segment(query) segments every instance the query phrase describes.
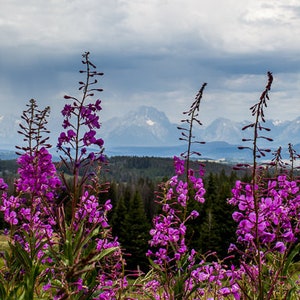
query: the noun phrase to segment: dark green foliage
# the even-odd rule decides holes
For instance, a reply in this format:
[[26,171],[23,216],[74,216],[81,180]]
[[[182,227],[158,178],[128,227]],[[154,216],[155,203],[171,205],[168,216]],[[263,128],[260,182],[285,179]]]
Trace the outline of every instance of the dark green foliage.
[[139,157],[118,156],[109,158],[109,169],[105,176],[108,180],[112,179],[112,178],[118,182],[128,182],[132,183],[136,182],[141,178],[149,178],[156,182],[160,182],[164,176],[171,176],[174,170],[173,165],[173,160],[170,158],[144,157]]
[[206,191],[204,207],[203,215],[201,217],[203,221],[201,228],[200,245],[199,245],[203,253],[210,251],[218,251],[220,249],[216,249],[217,246],[221,247],[221,237],[217,233],[217,228],[223,226],[223,224],[218,224],[217,219],[219,217],[217,213],[218,207],[221,203],[217,203],[219,199],[218,198],[218,189],[217,191],[218,184],[217,179],[211,172],[206,181],[205,188],[206,186]]
[[[118,184],[114,181],[112,181],[109,185],[109,186],[106,193],[101,193],[99,196],[99,200],[101,203],[105,203],[106,200],[110,199],[111,201],[111,203],[114,209],[116,208],[118,201]],[[108,213],[108,217],[110,220],[113,213],[114,210],[113,210]]]
[[231,188],[236,178],[235,172],[228,176],[223,170],[220,174],[216,174],[210,173],[205,180],[205,185],[206,191],[204,204],[199,204],[194,201],[189,201],[189,210],[197,209],[201,215],[197,219],[190,221],[189,240],[190,247],[193,248],[202,253],[206,253],[210,251],[217,252],[219,258],[223,258],[227,256],[228,245],[235,240],[235,235],[236,225],[231,216],[233,212],[233,210],[231,206],[227,204],[227,199],[231,197]]
[[121,199],[121,203],[118,204],[117,209],[122,207],[126,211],[127,207],[127,213],[119,223],[119,240],[122,247],[128,255],[126,259],[127,265],[126,269],[130,271],[136,270],[139,268],[144,271],[146,271],[148,267],[148,261],[145,256],[148,248],[148,241],[150,238],[149,232],[150,228],[150,224],[146,216],[143,203],[141,196],[139,192],[135,192],[134,196],[130,199],[129,206],[125,207],[123,200]]
[[215,214],[215,220],[217,225],[215,229],[215,234],[217,237],[218,243],[215,244],[215,249],[218,253],[221,258],[226,257],[228,253],[228,248],[230,244],[235,242],[236,238],[235,234],[236,228],[236,224],[232,217],[232,213],[234,212],[234,208],[227,203],[227,199],[231,197],[231,189],[237,179],[236,174],[231,174],[229,177],[222,173],[219,175],[215,175],[217,178],[217,191],[216,204],[214,208]]
[[155,190],[157,190],[157,186],[151,179],[147,178],[140,178],[138,181],[137,185],[137,189],[142,197],[145,209],[145,210],[148,220],[152,220],[152,219],[156,212],[156,206],[154,201],[155,197]]
[[127,187],[125,189],[118,200],[112,212],[111,220],[110,222],[112,227],[112,231],[114,236],[118,236],[120,240],[123,233],[123,224],[126,216],[129,210],[129,206],[132,192],[131,193],[131,188]]
[[17,173],[18,165],[16,161],[17,160],[0,160],[0,170],[1,174],[15,174]]
[[[126,156],[115,156],[108,158],[108,171],[104,174],[105,178],[109,181],[113,180],[117,182],[124,182],[135,183],[141,178],[147,178],[151,180],[156,184],[160,182],[165,178],[169,178],[174,175],[174,165],[173,158],[148,157]],[[226,174],[230,174],[232,170],[232,166],[228,164],[223,164],[215,162],[207,161],[203,161],[207,174],[211,173],[220,173],[223,169]],[[199,166],[199,162],[191,160],[190,163],[190,167],[198,170]]]

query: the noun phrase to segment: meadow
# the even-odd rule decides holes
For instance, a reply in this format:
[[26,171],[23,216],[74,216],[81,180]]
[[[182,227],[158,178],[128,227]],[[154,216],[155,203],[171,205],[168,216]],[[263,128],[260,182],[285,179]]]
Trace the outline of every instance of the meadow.
[[[241,129],[250,132],[250,138],[245,139],[240,151],[252,151],[253,162],[236,165],[237,169],[251,175],[248,181],[236,179],[226,202],[233,208],[232,218],[236,225],[236,241],[230,244],[226,255],[221,257],[218,252],[212,250],[204,252],[192,241],[202,234],[197,225],[202,216],[202,207],[209,197],[204,182],[205,166],[194,162],[200,155],[201,144],[193,134],[194,126],[201,126],[200,107],[207,83],[203,83],[191,105],[183,114],[182,124],[178,127],[180,138],[186,145],[186,150],[178,156],[173,156],[174,172],[170,177],[162,181],[154,199],[158,208],[152,219],[151,227],[141,230],[140,224],[145,224],[145,216],[141,212],[140,200],[138,193],[129,201],[130,213],[123,216],[116,214],[117,221],[131,224],[130,229],[119,233],[133,241],[125,247],[111,229],[109,215],[114,210],[126,205],[119,200],[119,207],[113,207],[111,199],[102,196],[109,191],[110,184],[103,175],[106,164],[104,141],[99,135],[101,131],[101,100],[96,97],[102,90],[98,81],[103,75],[90,60],[90,52],[85,52],[82,57],[83,70],[79,70],[84,79],[79,82],[80,97],[64,95],[66,103],[62,109],[62,132],[58,135],[57,149],[60,154],[60,166],[53,163],[50,148],[47,123],[51,108],[39,108],[37,100],[31,99],[23,112],[20,132],[26,145],[18,146],[18,176],[15,181],[15,193],[9,193],[7,183],[0,178],[1,201],[0,210],[7,225],[1,237],[0,299],[57,299],[92,300],[127,299],[181,300],[196,299],[299,299],[299,225],[300,203],[299,180],[295,172],[295,161],[300,158],[291,144],[287,145],[290,156],[289,163],[281,159],[282,147],[273,153],[273,158],[268,164],[260,162],[271,150],[260,146],[260,140],[273,141],[267,136],[270,130],[264,123],[274,75],[267,71],[267,82],[258,100],[250,109],[253,121]],[[147,249],[139,249],[139,253],[147,258],[147,272],[131,264],[126,251],[137,250],[141,245],[134,242],[138,239],[147,241]],[[209,222],[205,224],[212,232],[213,215],[208,211]],[[226,228],[227,223],[219,221],[220,230]],[[229,213],[221,208],[218,215]]]

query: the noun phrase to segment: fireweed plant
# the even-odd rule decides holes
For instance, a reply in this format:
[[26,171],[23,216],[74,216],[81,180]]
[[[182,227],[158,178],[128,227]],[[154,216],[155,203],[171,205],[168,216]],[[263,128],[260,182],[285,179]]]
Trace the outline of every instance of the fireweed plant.
[[[112,238],[106,214],[111,210],[112,206],[109,199],[101,206],[98,200],[99,194],[107,190],[107,184],[100,184],[100,173],[103,160],[103,147],[104,141],[96,135],[96,131],[101,126],[98,114],[101,110],[101,100],[93,100],[96,92],[101,92],[102,88],[97,88],[98,78],[104,74],[97,71],[95,65],[89,60],[89,52],[85,52],[82,62],[86,69],[79,72],[85,76],[85,80],[79,82],[79,90],[83,93],[80,98],[67,95],[63,97],[68,101],[62,110],[64,131],[59,135],[57,147],[61,153],[61,161],[71,176],[71,180],[67,179],[63,172],[61,176],[64,185],[66,197],[62,199],[62,204],[57,206],[57,222],[59,230],[59,245],[62,249],[62,254],[56,258],[56,267],[53,272],[53,279],[48,282],[54,289],[58,290],[57,295],[63,299],[116,299],[120,297],[119,293],[126,285],[126,279],[122,276],[124,263],[120,246],[116,238]],[[71,207],[71,218],[69,222],[66,216],[66,207]],[[53,248],[52,256],[56,257],[56,252]]]
[[1,180],[2,199],[0,209],[4,214],[4,219],[10,225],[9,236],[10,249],[4,256],[4,265],[0,273],[0,294],[2,299],[119,299],[127,283],[123,273],[124,262],[118,240],[111,237],[107,214],[112,207],[109,200],[101,205],[98,200],[99,193],[105,191],[106,187],[99,183],[99,174],[103,157],[103,140],[96,137],[96,130],[100,128],[98,113],[101,109],[101,100],[93,101],[94,93],[103,90],[94,87],[97,82],[96,77],[104,75],[96,71],[96,67],[89,59],[89,53],[84,53],[82,62],[85,67],[80,73],[85,74],[85,81],[79,82],[82,98],[68,96],[64,97],[68,102],[62,110],[64,131],[59,135],[57,148],[61,153],[61,162],[68,171],[69,178],[62,172],[58,174],[47,149],[49,148],[46,126],[49,108],[39,111],[34,100],[30,101],[28,110],[24,111],[22,118],[25,122],[20,131],[27,145],[18,149],[23,151],[18,159],[20,167],[18,171],[19,177],[15,184],[17,196],[8,196],[6,192],[7,185]]
[[199,203],[204,203],[204,197],[205,191],[202,178],[203,172],[201,164],[197,173],[189,167],[191,158],[195,153],[198,157],[200,153],[191,149],[192,144],[199,143],[194,140],[193,131],[193,127],[195,123],[201,125],[198,115],[201,100],[206,83],[204,83],[196,96],[195,100],[188,111],[183,113],[189,117],[181,122],[188,124],[188,128],[184,126],[177,128],[182,131],[182,136],[180,139],[186,141],[188,146],[186,151],[181,154],[182,159],[174,156],[175,171],[176,175],[166,182],[162,188],[162,194],[159,194],[157,201],[161,207],[161,213],[153,218],[153,228],[150,232],[152,237],[149,242],[150,248],[147,252],[152,268],[146,277],[147,281],[144,286],[144,294],[150,299],[216,299],[220,299],[228,295],[235,295],[238,291],[238,286],[231,282],[231,274],[225,268],[219,260],[212,263],[207,263],[208,256],[215,256],[215,253],[208,253],[204,255],[200,255],[195,249],[189,249],[186,242],[187,224],[189,220],[199,217],[198,210],[189,211],[188,206],[189,201],[195,201]]
[[60,180],[56,174],[56,170],[51,160],[51,156],[47,149],[51,146],[47,143],[48,137],[43,138],[43,135],[48,133],[46,127],[47,121],[46,119],[49,113],[49,106],[43,110],[39,110],[35,101],[32,99],[22,115],[25,125],[20,125],[21,129],[19,132],[24,138],[25,146],[21,147],[17,147],[20,152],[18,160],[19,168],[18,172],[19,176],[15,183],[16,196],[10,196],[4,191],[2,195],[0,210],[4,212],[4,220],[10,225],[9,236],[9,241],[10,251],[6,252],[4,256],[5,267],[0,274],[0,293],[1,299],[33,299],[36,292],[36,287],[42,284],[45,273],[44,265],[52,262],[51,258],[47,255],[48,249],[54,245],[54,233],[53,226],[55,225],[54,210],[54,205],[57,194],[56,191],[61,185]]
[[[264,108],[266,108],[273,79],[272,73],[268,72],[268,81],[265,89],[262,93],[258,102],[250,108],[255,119],[254,122],[244,127],[243,130],[253,128],[253,138],[243,140],[253,144],[249,147],[240,147],[240,149],[249,148],[253,153],[253,165],[242,165],[252,170],[252,180],[249,184],[238,181],[232,191],[233,196],[228,202],[237,207],[237,211],[233,213],[233,219],[238,223],[237,234],[237,245],[231,245],[229,250],[238,253],[240,260],[240,266],[236,271],[237,281],[242,299],[298,299],[299,288],[296,275],[292,267],[294,258],[299,252],[299,222],[300,204],[299,181],[295,180],[284,172],[278,172],[284,168],[281,157],[281,147],[276,152],[270,166],[275,166],[275,175],[274,179],[268,179],[265,175],[266,168],[259,164],[258,160],[271,150],[259,147],[260,139],[271,140],[261,133],[271,130],[265,126]],[[295,151],[289,146],[291,165],[293,171],[293,163],[296,158]]]

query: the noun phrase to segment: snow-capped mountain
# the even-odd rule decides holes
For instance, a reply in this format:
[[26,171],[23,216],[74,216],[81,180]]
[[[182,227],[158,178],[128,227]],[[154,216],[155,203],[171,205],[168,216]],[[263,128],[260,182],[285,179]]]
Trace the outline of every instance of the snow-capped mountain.
[[167,118],[165,114],[152,107],[142,106],[122,117],[115,118],[103,123],[102,127],[103,131],[102,132],[106,145],[119,146],[162,146],[178,144],[178,132],[175,125],[170,123],[169,119]]
[[235,122],[228,119],[223,118],[219,118],[215,120],[212,123],[207,126],[204,126],[195,131],[199,133],[199,136],[200,134],[202,140],[207,142],[218,141],[222,141],[226,142],[230,144],[238,144],[242,141],[243,134],[241,130],[241,124]]
[[[299,117],[294,120],[289,122],[290,121],[283,122],[273,127],[273,136],[277,141],[277,135],[278,137],[278,143],[284,144],[288,144],[290,141],[293,145],[294,144],[300,143],[300,117]],[[275,131],[276,135],[274,133]]]
[[[199,131],[199,133],[204,141],[210,142],[213,141],[224,141],[230,144],[241,144],[243,138],[253,138],[253,131],[251,127],[245,130],[242,130],[243,127],[254,121],[235,122],[228,119],[218,118],[211,123],[207,126],[203,126]],[[271,130],[269,131],[261,130],[259,135],[274,139],[272,143],[264,139],[260,139],[259,144],[267,146],[273,148],[278,148],[279,146],[286,147],[289,143],[296,144],[300,144],[300,116],[298,118],[292,121],[267,120],[267,121],[261,125]]]
[[[112,119],[103,124],[102,130],[102,134],[105,140],[105,146],[107,151],[112,155],[132,155],[143,155],[168,156],[177,155],[186,149],[183,141],[179,141],[180,132],[177,128],[178,124],[172,124],[168,119],[165,114],[152,107],[142,106],[130,112],[123,117]],[[242,142],[242,138],[252,138],[253,134],[252,128],[243,131],[242,128],[251,123],[251,121],[235,122],[231,120],[223,118],[218,118],[210,124],[199,127],[195,127],[194,135],[198,141],[205,141],[206,145],[196,146],[201,148],[194,150],[201,152],[203,157],[217,159],[224,158],[227,160],[247,160],[251,159],[251,151],[238,151],[237,145],[252,146],[251,141],[247,143]],[[274,152],[280,146],[282,146],[284,156],[288,157],[287,149],[288,143],[292,143],[297,151],[300,146],[300,117],[295,120],[291,121],[268,120],[262,125],[270,129],[270,131],[261,130],[260,135],[273,138],[274,142],[270,142],[264,139],[259,139],[259,146],[271,148]]]

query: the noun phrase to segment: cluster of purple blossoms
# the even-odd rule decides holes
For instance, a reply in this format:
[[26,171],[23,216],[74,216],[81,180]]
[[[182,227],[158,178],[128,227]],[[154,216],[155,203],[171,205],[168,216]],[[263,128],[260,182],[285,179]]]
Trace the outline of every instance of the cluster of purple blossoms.
[[[80,157],[77,159],[79,160],[83,159],[87,153],[87,147],[93,146],[97,146],[101,149],[104,143],[103,139],[96,137],[96,130],[94,129],[99,129],[101,125],[97,114],[101,109],[101,100],[96,100],[95,103],[91,103],[85,104],[81,101],[73,97],[69,96],[64,96],[65,99],[73,100],[73,104],[66,104],[62,110],[62,114],[64,118],[63,123],[63,127],[66,131],[61,132],[59,137],[57,146],[59,150],[62,150],[69,155],[71,150],[69,146],[75,149],[80,149],[81,153]],[[91,151],[88,156],[91,160],[100,159],[103,157],[99,153],[98,155]],[[78,128],[86,128],[85,132],[82,135]],[[73,119],[74,123],[71,123]]]
[[[237,272],[228,271],[227,268],[220,263],[214,262],[210,264],[203,260],[198,264],[196,257],[199,254],[193,249],[189,250],[185,242],[186,230],[186,222],[190,219],[198,218],[199,214],[196,210],[187,213],[187,206],[189,199],[189,195],[193,195],[193,200],[203,204],[205,200],[204,197],[205,191],[202,178],[196,176],[193,170],[188,170],[188,176],[189,184],[181,180],[180,176],[184,174],[185,170],[184,161],[175,156],[174,161],[176,174],[165,185],[165,194],[159,202],[162,207],[162,213],[153,218],[154,227],[150,230],[151,240],[149,241],[150,247],[146,255],[155,263],[156,267],[160,270],[158,274],[165,272],[171,286],[176,286],[176,280],[180,281],[184,277],[185,281],[183,294],[188,295],[192,290],[198,298],[193,299],[199,299],[204,296],[211,295],[214,288],[214,292],[218,299],[224,299],[229,295],[234,297],[234,299],[240,299],[238,285],[234,283],[233,279]],[[172,299],[174,290],[165,286],[163,278],[154,278],[144,286],[145,291],[153,296],[155,300],[168,299]]]
[[[162,265],[166,262],[168,263],[175,259],[178,261],[188,250],[185,242],[186,226],[185,224],[189,219],[198,217],[199,213],[194,210],[188,216],[183,219],[183,211],[187,206],[187,202],[189,199],[189,190],[188,183],[181,180],[178,177],[184,173],[184,161],[179,159],[177,156],[174,160],[176,175],[171,178],[166,184],[165,188],[166,192],[165,197],[159,202],[162,206],[163,213],[153,218],[154,228],[149,231],[152,238],[149,243],[151,247],[158,248],[156,252],[148,251],[146,256],[155,257],[154,262],[158,264]],[[204,202],[204,197],[205,191],[202,179],[194,176],[192,171],[190,169],[189,176],[189,180],[193,183],[193,187],[195,191],[195,200],[202,203]]]
[[127,278],[124,276],[120,276],[124,265],[121,248],[117,238],[104,237],[97,240],[96,249],[98,253],[102,253],[106,251],[113,250],[110,256],[104,258],[98,262],[97,266],[100,270],[97,277],[98,285],[96,288],[99,292],[99,296],[92,300],[104,300],[117,299],[118,291],[125,289],[128,285]]
[[[15,181],[16,190],[19,196],[12,196],[8,197],[7,193],[2,193],[2,200],[0,210],[4,212],[4,220],[14,228],[14,239],[22,245],[26,251],[30,252],[30,246],[38,249],[38,258],[41,258],[49,245],[45,240],[50,241],[53,235],[53,227],[56,223],[54,219],[53,206],[56,196],[55,192],[62,185],[59,179],[56,175],[56,169],[52,162],[52,158],[47,149],[43,147],[32,153],[25,153],[18,158],[18,162],[19,166],[18,173],[20,177]],[[26,235],[28,234],[34,236],[36,242],[35,245],[29,245]]]
[[[193,290],[195,286],[197,287],[196,292],[200,300],[203,298],[208,299],[225,299],[228,297],[232,297],[237,300],[241,299],[240,292],[240,288],[236,282],[237,274],[233,266],[230,270],[226,265],[223,265],[218,262],[207,263],[206,260],[202,260],[197,264],[197,268],[195,268],[191,271],[191,275],[189,279],[186,283],[188,290]],[[214,297],[210,298],[211,297],[207,296],[212,294],[213,291]]]
[[[92,299],[95,300],[114,300],[118,299],[118,297],[119,291],[125,289],[128,285],[128,283],[126,277],[124,277],[120,276],[120,272],[122,271],[122,264],[118,262],[114,264],[113,265],[111,261],[107,263],[110,263],[110,267],[105,270],[107,272],[102,272],[102,274],[97,276],[98,286],[95,288],[100,291],[98,296]],[[112,257],[117,259],[118,259],[118,253]]]
[[253,250],[254,242],[258,237],[260,244],[267,246],[270,250],[284,253],[289,243],[294,243],[299,235],[300,197],[299,188],[296,181],[289,181],[285,175],[279,175],[276,180],[272,180],[268,182],[268,186],[264,195],[260,197],[255,205],[254,194],[258,189],[257,185],[254,192],[252,185],[248,184],[244,185],[238,180],[234,189],[232,190],[233,196],[229,201],[230,204],[237,206],[239,210],[233,213],[233,219],[238,223],[237,234],[239,243],[243,243]]
[[[113,253],[108,257],[104,257],[96,263],[96,267],[100,269],[97,277],[98,285],[96,288],[100,293],[98,297],[93,299],[114,299],[119,289],[127,287],[127,282],[126,277],[120,278],[124,262],[122,260],[122,255],[120,245],[116,237],[115,239],[110,237],[109,225],[107,218],[107,214],[112,208],[111,201],[107,200],[103,205],[100,205],[98,199],[93,195],[89,195],[88,191],[85,191],[81,197],[75,212],[75,220],[73,226],[75,231],[80,230],[83,226],[86,236],[96,228],[100,227],[103,234],[101,237],[96,239],[96,249],[97,253],[104,253],[111,249]],[[107,234],[104,233],[106,230]]]
[[3,179],[4,178],[0,178],[0,191],[6,191],[8,187],[8,186]]
[[18,173],[20,177],[16,182],[16,188],[17,192],[30,194],[36,197],[45,197],[48,201],[52,201],[55,197],[55,191],[61,186],[61,182],[56,173],[57,173],[55,166],[52,161],[52,156],[44,146],[32,154],[26,153],[20,156],[17,161],[19,165]]
[[11,226],[16,225],[19,223],[19,219],[18,221],[16,210],[20,207],[20,203],[19,198],[12,196],[9,197],[5,191],[2,195],[0,210],[0,211],[4,212],[4,219],[7,223],[11,225]]
[[107,200],[103,206],[100,206],[98,199],[93,195],[89,195],[88,191],[85,191],[81,198],[75,213],[75,222],[74,226],[75,230],[78,227],[79,223],[83,222],[83,221],[92,225],[100,225],[103,229],[108,227],[107,213],[112,209],[111,201]]

